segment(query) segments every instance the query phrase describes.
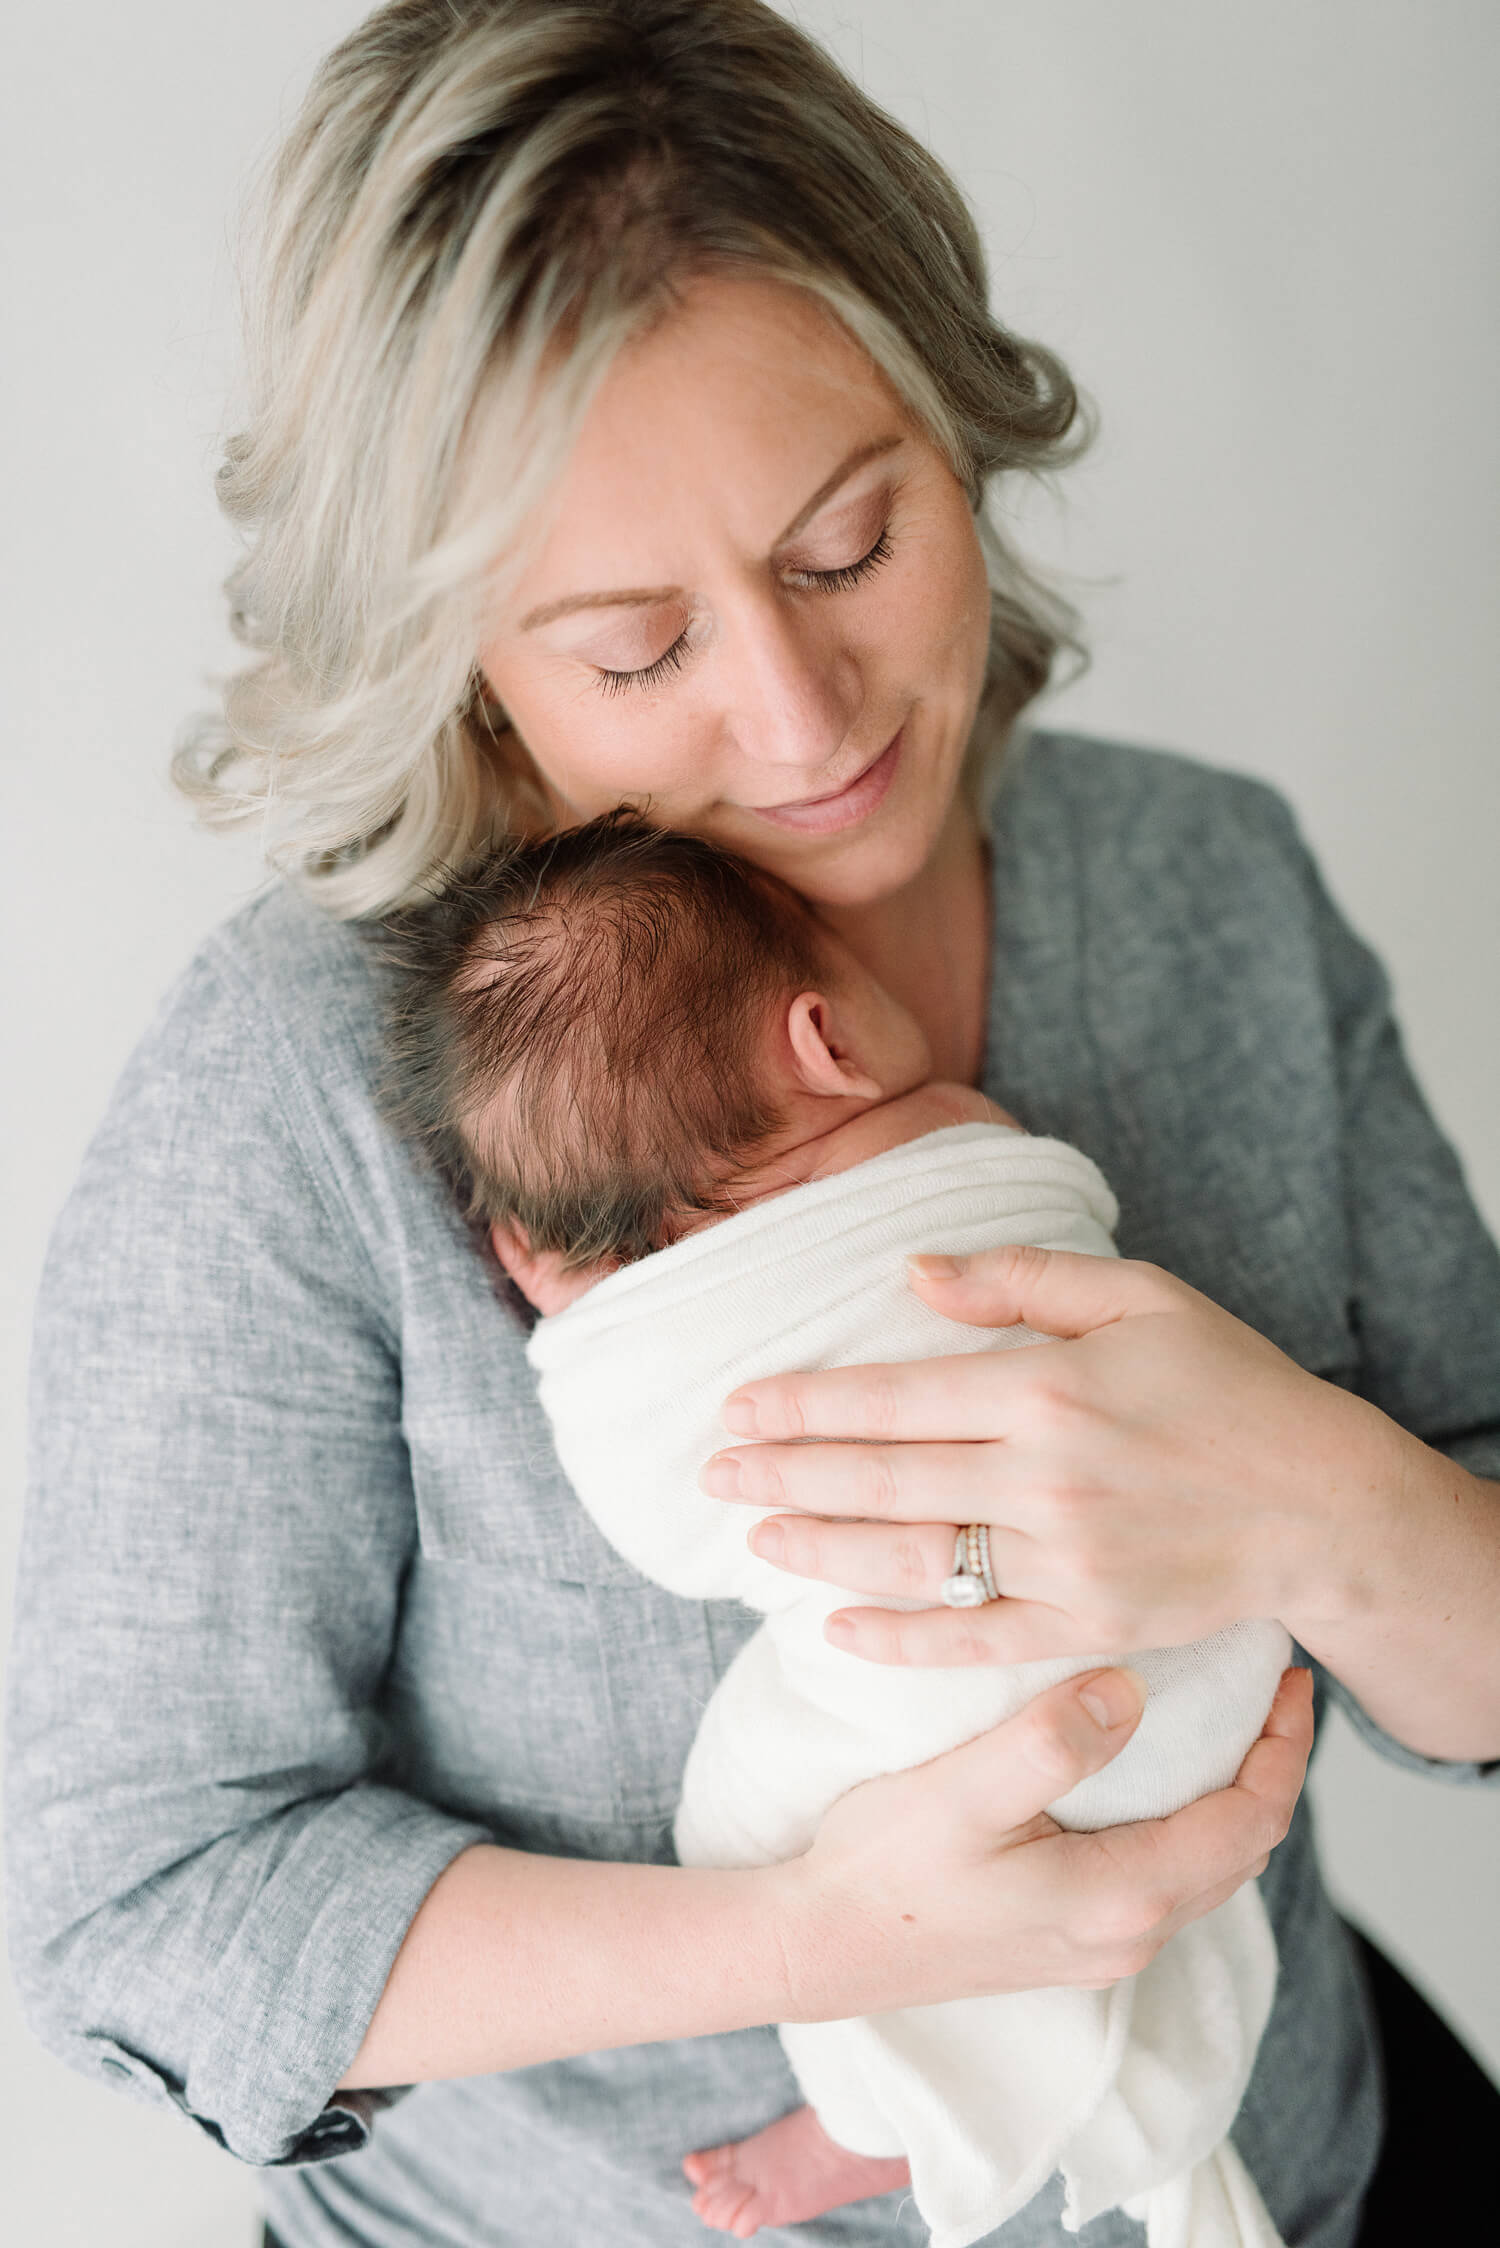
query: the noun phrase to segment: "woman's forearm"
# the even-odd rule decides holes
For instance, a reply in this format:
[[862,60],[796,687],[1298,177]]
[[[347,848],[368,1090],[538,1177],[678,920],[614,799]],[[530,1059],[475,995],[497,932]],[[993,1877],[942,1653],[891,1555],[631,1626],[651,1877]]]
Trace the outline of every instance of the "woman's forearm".
[[1259,1870],[1289,1824],[1312,1742],[1311,1698],[1306,1673],[1290,1673],[1234,1784],[1165,1819],[1111,1829],[1107,1850],[1093,1834],[1062,1832],[1040,1811],[1122,1751],[1142,1713],[1141,1681],[1108,1668],[1064,1679],[996,1728],[919,1766],[865,1780],[832,1803],[806,1853],[777,1866],[727,1871],[553,1859],[480,1844],[460,1854],[434,1885],[408,1931],[362,2045],[341,2083],[348,2090],[507,2070],[597,2049],[788,2021],[825,2020],[1000,1991],[1076,1984],[1093,1989],[1136,1973],[1182,1923],[1210,1910]]
[[797,1921],[795,1866],[718,1871],[552,1858],[479,1844],[462,1852],[436,1881],[408,1931],[362,2045],[342,2081],[342,2088],[377,2087],[502,2071],[607,2047],[726,2031],[783,2019],[793,2010],[786,1942]]
[[1334,1512],[1332,1534],[1321,1539],[1320,1582],[1306,1613],[1283,1613],[1288,1628],[1351,1692],[1384,1729],[1420,1754],[1442,1759],[1488,1761],[1500,1756],[1500,1484],[1475,1476],[1395,1425],[1373,1407],[1347,1401],[1368,1417],[1358,1467]]

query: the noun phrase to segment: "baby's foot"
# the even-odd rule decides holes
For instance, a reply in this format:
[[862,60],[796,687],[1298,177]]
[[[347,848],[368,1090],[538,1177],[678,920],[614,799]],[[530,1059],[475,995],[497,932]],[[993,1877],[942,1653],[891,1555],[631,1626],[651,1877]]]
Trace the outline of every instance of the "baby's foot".
[[803,2106],[745,2140],[690,2154],[683,2162],[684,2172],[697,2189],[691,2206],[704,2223],[745,2240],[763,2225],[797,2224],[834,2208],[910,2184],[910,2170],[904,2158],[863,2157],[839,2146],[827,2136],[811,2107]]

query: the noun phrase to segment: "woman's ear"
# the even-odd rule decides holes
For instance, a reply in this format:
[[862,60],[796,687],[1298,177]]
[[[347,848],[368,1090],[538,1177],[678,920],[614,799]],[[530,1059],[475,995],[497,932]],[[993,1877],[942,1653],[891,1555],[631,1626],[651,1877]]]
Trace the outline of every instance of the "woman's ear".
[[856,1057],[844,1042],[834,1005],[824,994],[803,991],[791,1003],[785,1024],[798,1075],[805,1090],[817,1096],[879,1100],[884,1092],[876,1080],[860,1068]]

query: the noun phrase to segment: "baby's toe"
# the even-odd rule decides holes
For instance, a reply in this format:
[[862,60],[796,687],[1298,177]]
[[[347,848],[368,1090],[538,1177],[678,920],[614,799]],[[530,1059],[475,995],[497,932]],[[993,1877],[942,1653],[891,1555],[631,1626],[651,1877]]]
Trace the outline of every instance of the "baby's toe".
[[697,2186],[703,2186],[731,2169],[735,2150],[734,2142],[696,2151],[683,2158],[682,2168],[689,2181]]
[[740,2238],[749,2238],[758,2228],[759,2220],[753,2206],[757,2198],[753,2188],[731,2175],[715,2179],[698,2190],[692,2204],[695,2213],[703,2223],[721,2231],[729,2232]]

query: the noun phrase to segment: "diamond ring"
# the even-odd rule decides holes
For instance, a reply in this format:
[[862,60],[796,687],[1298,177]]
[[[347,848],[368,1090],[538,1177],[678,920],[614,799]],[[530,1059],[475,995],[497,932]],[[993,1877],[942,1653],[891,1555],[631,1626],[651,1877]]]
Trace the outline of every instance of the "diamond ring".
[[976,1607],[1001,1598],[991,1567],[989,1544],[989,1525],[982,1523],[972,1523],[957,1529],[952,1573],[940,1585],[939,1594],[943,1603],[954,1608]]

